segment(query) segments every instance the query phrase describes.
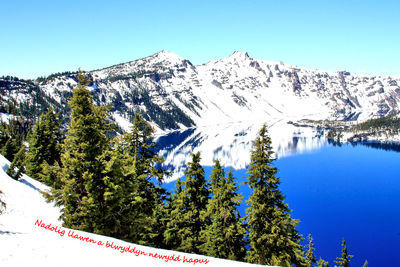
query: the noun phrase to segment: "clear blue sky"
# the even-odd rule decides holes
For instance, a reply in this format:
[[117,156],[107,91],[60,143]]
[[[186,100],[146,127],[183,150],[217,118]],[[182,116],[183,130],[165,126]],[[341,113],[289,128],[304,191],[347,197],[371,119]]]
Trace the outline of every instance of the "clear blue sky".
[[145,57],[164,49],[168,50],[188,59],[195,64],[200,64],[225,57],[237,50],[249,53],[253,58],[284,62],[289,64],[331,71],[346,70],[359,73],[364,72],[380,75],[400,75],[400,28],[400,1],[383,0],[379,1],[362,0],[332,1],[325,0],[295,1],[260,0],[248,1],[228,0],[204,0],[200,1],[182,0],[134,1],[114,0],[110,1],[60,0],[43,1],[19,0],[2,1],[0,20],[0,75],[13,75],[22,78],[34,78],[61,71],[92,70]]

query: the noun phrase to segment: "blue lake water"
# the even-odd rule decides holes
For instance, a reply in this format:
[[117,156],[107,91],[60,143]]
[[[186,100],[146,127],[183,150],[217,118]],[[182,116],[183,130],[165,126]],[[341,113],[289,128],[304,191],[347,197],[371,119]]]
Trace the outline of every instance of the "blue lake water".
[[[292,210],[292,217],[301,220],[297,228],[305,238],[310,232],[314,239],[317,257],[321,257],[329,262],[333,267],[335,258],[341,254],[341,239],[345,237],[349,253],[354,255],[350,262],[352,266],[362,266],[366,259],[370,266],[400,266],[400,157],[400,153],[361,145],[354,146],[350,145],[336,146],[326,144],[310,152],[284,157],[276,160],[274,164],[279,170],[278,174],[281,179],[281,190],[286,196],[286,201]],[[246,169],[233,171],[239,182],[245,181]],[[250,192],[246,185],[241,185],[240,190],[246,200]],[[212,167],[205,167],[207,178],[211,171]],[[174,188],[173,182],[164,185],[169,189]],[[244,214],[245,204],[241,205],[240,212]]]

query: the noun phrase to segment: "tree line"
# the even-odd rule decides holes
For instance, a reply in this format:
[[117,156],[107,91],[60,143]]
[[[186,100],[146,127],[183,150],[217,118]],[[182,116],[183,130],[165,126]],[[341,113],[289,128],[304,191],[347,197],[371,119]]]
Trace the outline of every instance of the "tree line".
[[[266,125],[261,128],[251,151],[251,161],[246,182],[252,191],[247,201],[248,206],[245,217],[240,216],[238,209],[243,197],[238,191],[238,186],[231,170],[226,170],[216,159],[209,180],[205,176],[204,170],[200,163],[201,153],[194,153],[185,173],[186,180],[177,179],[174,192],[168,194],[161,184],[168,174],[162,167],[163,159],[155,153],[154,130],[138,113],[134,115],[131,132],[112,137],[116,127],[107,116],[108,107],[94,105],[90,94],[86,87],[89,81],[79,73],[79,83],[70,99],[71,119],[67,132],[62,132],[59,116],[50,108],[47,113],[40,116],[29,136],[29,150],[22,145],[14,155],[8,174],[18,180],[22,171],[50,186],[52,191],[46,193],[46,197],[60,207],[64,227],[110,236],[139,244],[168,249],[266,265],[294,266],[328,266],[327,262],[321,259],[317,262],[311,235],[307,246],[301,245],[302,237],[296,229],[299,220],[291,218],[289,206],[284,202],[285,198],[279,188],[280,180],[277,176],[278,169],[273,166],[273,153]],[[343,239],[342,254],[335,262],[340,266],[349,266],[349,261],[352,256],[348,254],[346,244]]]

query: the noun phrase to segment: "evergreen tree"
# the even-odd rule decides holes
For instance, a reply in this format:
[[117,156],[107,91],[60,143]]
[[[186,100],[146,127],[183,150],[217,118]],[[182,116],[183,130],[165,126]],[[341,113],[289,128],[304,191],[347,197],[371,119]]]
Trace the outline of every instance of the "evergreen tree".
[[348,254],[346,242],[344,238],[343,237],[342,244],[342,252],[341,257],[337,257],[335,263],[339,265],[339,267],[349,267],[349,265],[350,259],[354,256]]
[[[155,246],[159,246],[163,238],[161,218],[165,217],[163,201],[165,200],[165,190],[160,187],[166,173],[161,167],[163,160],[155,151],[156,144],[153,140],[154,129],[145,121],[141,115],[135,114],[132,124],[132,131],[123,137],[127,145],[128,151],[133,160],[132,170],[135,175],[134,179],[136,196],[135,197],[135,207],[139,215],[136,219],[141,218],[137,223],[138,230],[133,231],[140,234],[140,239],[138,236],[138,241],[144,242],[149,245]],[[151,181],[153,178],[157,184],[155,184]]]
[[[62,169],[58,161],[55,161],[53,165],[48,164],[45,160],[40,166],[40,173],[37,174],[38,179],[47,185],[56,190],[58,190],[62,188],[63,184],[61,180],[61,175]],[[52,200],[55,198],[50,195],[44,194],[47,196],[48,200]]]
[[168,210],[166,205],[164,204],[167,198],[167,194],[164,189],[160,192],[161,196],[156,203],[155,207],[153,211],[152,219],[150,222],[150,229],[149,234],[146,235],[147,239],[147,244],[148,244],[154,247],[163,248],[168,248],[164,242],[164,234],[167,228],[168,216]]
[[164,240],[165,248],[170,249],[177,249],[180,245],[181,242],[178,236],[179,231],[184,227],[185,223],[183,220],[180,220],[180,214],[185,208],[183,188],[183,181],[179,178],[175,183],[175,189],[171,196],[169,200],[166,208],[168,216],[166,224],[168,226],[164,232]]
[[299,221],[290,217],[288,205],[284,203],[284,197],[279,189],[280,179],[276,177],[277,169],[271,165],[274,160],[270,137],[268,136],[266,124],[261,129],[253,144],[253,148],[251,152],[251,162],[248,171],[247,183],[253,191],[249,198],[248,202],[249,206],[246,211],[246,216],[249,232],[248,236],[250,248],[248,253],[247,260],[252,263],[289,266],[293,264],[297,266],[305,266],[306,264],[300,243],[301,237],[295,228]]
[[23,172],[25,172],[24,162],[25,158],[25,146],[22,144],[20,148],[17,153],[16,153],[12,162],[7,172],[8,175],[16,180],[17,180],[21,177]]
[[17,121],[14,119],[10,119],[8,123],[9,124],[5,123],[2,122],[0,129],[0,142],[1,146],[0,153],[11,162],[14,160],[14,156],[17,154],[21,147],[23,143],[24,137],[23,135],[19,133],[18,128]]
[[[137,243],[156,246],[160,246],[160,242],[163,238],[161,218],[165,216],[164,212],[163,199],[165,195],[165,191],[160,186],[165,172],[159,167],[162,160],[154,151],[155,144],[152,140],[153,130],[149,124],[139,115],[136,115],[133,121],[132,131],[117,139],[112,150],[106,152],[107,156],[103,157],[106,167],[104,172],[106,175],[104,179],[105,185],[105,191],[104,195],[106,214],[105,218],[106,222],[105,234],[114,236]],[[155,178],[158,182],[157,185],[150,180]]]
[[321,258],[320,258],[318,262],[317,261],[317,266],[320,267],[329,267],[329,263]]
[[205,243],[200,246],[203,254],[210,256],[235,260],[243,260],[246,252],[244,239],[245,229],[237,208],[240,204],[242,196],[237,193],[238,187],[231,171],[227,172],[229,176],[225,177],[225,172],[223,167],[221,167],[220,162],[216,160],[210,177],[211,183],[211,189],[212,197],[208,203],[206,216],[212,221],[201,234],[201,238]]
[[14,156],[18,151],[20,147],[22,142],[21,142],[19,137],[13,138],[14,137],[10,137],[2,148],[1,150],[1,154],[10,161],[12,162],[14,158]]
[[103,180],[105,184],[104,197],[104,202],[103,223],[99,232],[105,235],[112,236],[126,240],[132,238],[129,228],[129,223],[132,218],[132,214],[135,209],[128,201],[130,198],[130,193],[134,191],[134,183],[130,172],[129,167],[132,162],[126,152],[118,142],[121,142],[118,138],[113,142],[117,142],[113,147],[113,149],[105,151],[102,157],[102,160],[105,167]]
[[306,248],[307,249],[305,254],[305,258],[308,266],[313,266],[317,261],[316,262],[315,251],[314,253],[315,249],[313,242],[313,239],[311,235],[310,233],[308,236],[308,244]]
[[72,114],[67,136],[64,142],[61,158],[62,166],[61,172],[62,192],[55,194],[62,198],[57,202],[64,205],[61,217],[64,222],[64,226],[96,233],[102,221],[102,214],[104,210],[104,196],[105,190],[102,177],[104,169],[103,163],[100,159],[104,152],[109,147],[109,140],[106,133],[112,129],[112,125],[107,121],[107,108],[95,106],[92,102],[92,98],[89,92],[85,87],[87,83],[86,77],[79,73],[79,84],[73,91],[73,96],[70,101]]
[[[1,121],[0,122],[0,147],[3,148],[7,142],[10,138],[10,136],[8,134],[7,128],[7,124],[5,122]],[[2,151],[2,149],[1,149],[0,151]],[[3,153],[3,152],[0,153],[4,154]]]
[[[42,165],[45,161],[50,166],[56,163],[60,165],[61,161],[60,157],[62,136],[61,129],[61,120],[58,119],[58,114],[55,113],[52,108],[49,108],[48,112],[40,116],[33,129],[28,139],[29,141],[29,150],[26,156],[26,167],[28,175],[33,178],[38,179],[42,170]],[[57,182],[46,179],[42,181],[51,186]]]
[[173,248],[174,249],[185,252],[200,253],[200,246],[203,243],[200,238],[200,234],[205,228],[208,223],[205,215],[206,213],[206,208],[209,196],[208,186],[204,176],[204,170],[200,163],[200,153],[192,154],[192,161],[188,163],[188,169],[185,171],[186,179],[184,186],[181,191],[177,189],[179,193],[175,196],[172,197],[170,216],[170,220],[167,225],[167,229],[164,235],[166,239],[165,241],[167,245],[176,244]]

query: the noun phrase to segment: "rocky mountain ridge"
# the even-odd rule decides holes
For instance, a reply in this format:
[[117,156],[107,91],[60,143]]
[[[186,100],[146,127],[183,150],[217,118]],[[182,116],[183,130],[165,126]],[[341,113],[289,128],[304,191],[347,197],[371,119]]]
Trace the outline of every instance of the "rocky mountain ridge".
[[[158,130],[182,129],[197,126],[207,126],[225,123],[245,121],[266,121],[272,118],[278,118],[294,120],[305,119],[353,120],[362,121],[391,114],[399,110],[400,92],[400,77],[361,75],[353,75],[346,71],[336,72],[328,72],[291,66],[280,62],[270,62],[251,58],[247,53],[235,52],[226,58],[201,65],[193,65],[190,61],[170,52],[163,50],[149,57],[93,71],[86,72],[91,82],[89,87],[97,104],[112,104],[111,115],[123,130],[128,130],[132,116],[137,112],[142,112],[147,120]],[[66,74],[53,77],[38,84],[37,94],[44,95],[43,99],[50,105],[66,106],[67,100],[77,83],[76,74]],[[5,79],[0,79],[3,103],[12,99],[17,102],[35,102],[35,97],[20,85],[16,89]]]

